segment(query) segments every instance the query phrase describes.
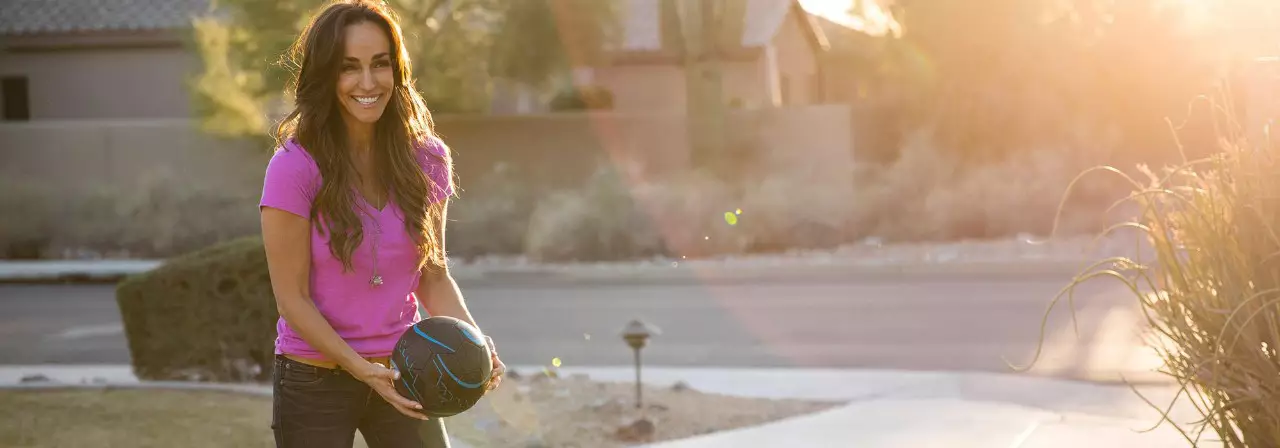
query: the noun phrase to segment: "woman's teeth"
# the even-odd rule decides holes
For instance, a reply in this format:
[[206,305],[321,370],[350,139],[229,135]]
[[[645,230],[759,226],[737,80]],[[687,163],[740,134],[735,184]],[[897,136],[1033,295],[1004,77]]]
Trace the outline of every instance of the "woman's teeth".
[[363,105],[368,105],[372,104],[378,100],[378,96],[367,97],[363,97],[353,96],[355,100]]

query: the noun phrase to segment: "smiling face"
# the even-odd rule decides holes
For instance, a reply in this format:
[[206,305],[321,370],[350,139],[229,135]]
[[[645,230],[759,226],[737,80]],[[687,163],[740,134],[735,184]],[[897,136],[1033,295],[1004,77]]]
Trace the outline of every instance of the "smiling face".
[[348,127],[367,127],[376,122],[383,114],[394,90],[394,74],[391,56],[391,42],[381,28],[368,20],[345,27],[344,58],[340,63],[336,91],[341,108],[343,118]]

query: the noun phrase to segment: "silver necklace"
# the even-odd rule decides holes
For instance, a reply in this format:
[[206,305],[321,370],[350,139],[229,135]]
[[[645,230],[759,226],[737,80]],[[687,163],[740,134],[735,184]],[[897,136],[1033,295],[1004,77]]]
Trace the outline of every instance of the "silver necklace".
[[371,247],[373,261],[372,266],[372,274],[370,280],[370,284],[375,287],[380,286],[385,282],[379,273],[378,266],[378,248],[380,237],[382,233],[382,229],[380,224],[377,219],[372,216],[364,207],[361,207],[362,212],[375,224],[375,230]]

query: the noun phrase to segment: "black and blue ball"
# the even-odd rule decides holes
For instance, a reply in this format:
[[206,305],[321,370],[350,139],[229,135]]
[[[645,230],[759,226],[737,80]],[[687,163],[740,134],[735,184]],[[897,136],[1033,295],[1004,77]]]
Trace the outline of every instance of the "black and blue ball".
[[448,417],[462,413],[474,406],[484,395],[492,373],[493,367],[490,351],[478,329],[464,321],[449,316],[432,316],[419,322],[404,332],[398,341],[391,356],[392,368],[400,370],[400,379],[396,381],[396,387],[400,394],[421,404],[423,414],[432,417]]

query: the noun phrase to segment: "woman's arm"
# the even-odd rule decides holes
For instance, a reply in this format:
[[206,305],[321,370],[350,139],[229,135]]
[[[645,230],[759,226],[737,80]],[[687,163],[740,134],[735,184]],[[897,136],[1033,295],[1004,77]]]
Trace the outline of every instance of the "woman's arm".
[[428,313],[433,316],[450,316],[464,321],[475,327],[479,328],[466,306],[459,287],[449,272],[446,269],[438,273],[424,271],[421,276],[420,284],[416,293],[421,303]]
[[[447,267],[436,271],[424,269],[420,277],[419,285],[414,294],[430,316],[446,316],[453,317],[466,322],[476,328],[481,329],[468,310],[459,287]],[[494,370],[488,389],[492,390],[498,386],[505,371],[505,366],[497,356],[496,349],[491,338],[485,335],[485,339],[493,355]],[[445,242],[445,224],[447,211],[447,207],[442,211],[437,230],[437,238],[443,250]]]
[[274,208],[264,207],[261,213],[262,232],[268,263],[269,273],[278,311],[292,329],[328,359],[335,362],[348,371],[355,372],[368,363],[340,337],[315,306],[310,296],[310,224],[306,218]]
[[310,345],[362,381],[369,384],[402,413],[411,417],[426,419],[409,409],[421,409],[421,405],[405,398],[395,391],[393,384],[399,373],[365,360],[341,338],[315,306],[309,292],[310,250],[310,224],[307,219],[293,213],[264,206],[261,210],[262,233],[268,262],[269,274],[279,313],[293,330]]

